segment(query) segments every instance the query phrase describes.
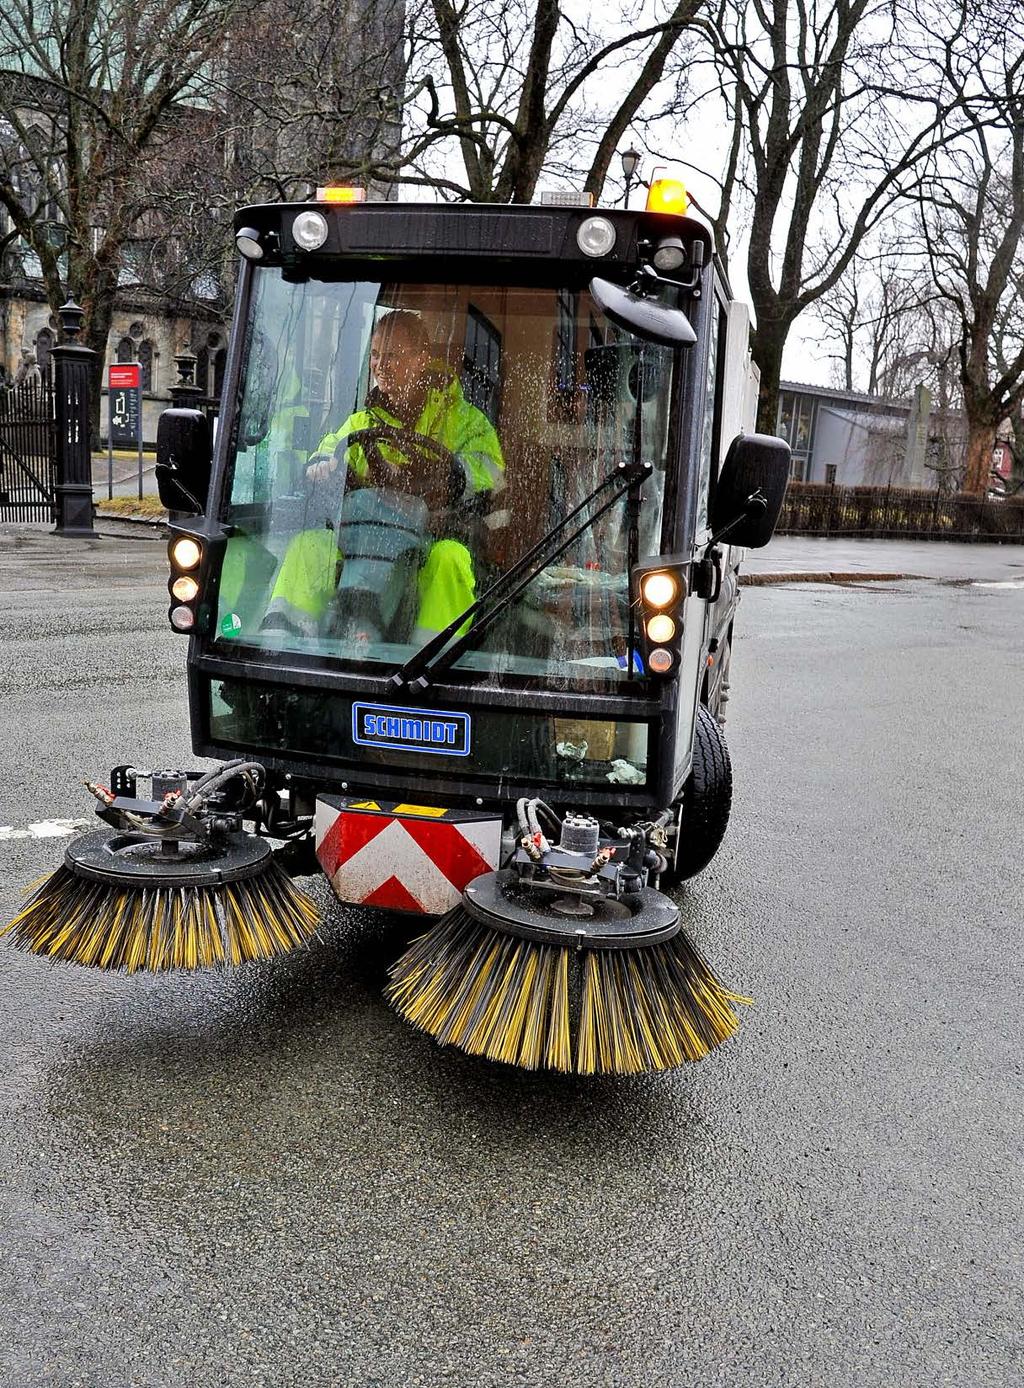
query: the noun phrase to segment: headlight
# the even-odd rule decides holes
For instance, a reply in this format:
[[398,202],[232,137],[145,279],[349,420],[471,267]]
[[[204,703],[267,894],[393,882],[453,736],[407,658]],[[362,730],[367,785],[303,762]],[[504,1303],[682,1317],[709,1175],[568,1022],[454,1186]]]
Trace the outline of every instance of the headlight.
[[297,215],[292,224],[292,236],[298,246],[307,251],[315,251],[325,243],[328,233],[328,224],[325,217],[317,211],[304,211]]
[[179,606],[172,609],[170,616],[171,627],[180,632],[185,632],[191,630],[195,623],[195,614],[191,608],[183,606]]
[[259,240],[259,232],[250,227],[242,227],[236,234],[236,245],[240,253],[246,258],[252,260],[259,260],[264,256],[263,248]]
[[650,641],[662,644],[672,641],[676,632],[676,624],[672,617],[662,612],[649,619],[647,623],[647,634]]
[[171,586],[171,594],[181,603],[191,603],[199,593],[199,585],[195,578],[188,575],[182,575],[174,580]]
[[642,598],[651,607],[659,609],[667,607],[675,601],[679,592],[679,583],[672,573],[665,571],[648,573],[644,578],[642,584]]
[[679,269],[683,264],[686,258],[686,252],[679,237],[666,237],[659,241],[652,257],[654,267],[661,272],[672,272]]
[[614,248],[616,240],[616,232],[613,224],[607,217],[595,216],[585,219],[579,226],[576,238],[579,249],[585,254],[592,257],[606,256]]
[[182,536],[173,541],[170,548],[170,560],[178,569],[187,570],[195,568],[199,565],[202,555],[202,550],[198,542],[188,536]]

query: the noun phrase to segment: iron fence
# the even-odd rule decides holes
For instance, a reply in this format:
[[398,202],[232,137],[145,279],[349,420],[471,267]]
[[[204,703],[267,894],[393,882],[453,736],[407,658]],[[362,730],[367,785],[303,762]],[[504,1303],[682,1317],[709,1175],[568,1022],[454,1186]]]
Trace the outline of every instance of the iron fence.
[[778,528],[778,533],[885,538],[949,539],[963,541],[1024,542],[1024,496],[1003,499],[965,494],[943,494],[937,491],[886,487],[850,487],[822,484],[790,482]]
[[53,387],[49,376],[28,379],[16,385],[0,389],[0,521],[49,521],[54,519],[56,504],[56,437]]
[[192,397],[189,403],[190,407],[198,410],[205,415],[209,423],[212,435],[219,417],[220,407],[220,397],[200,396]]

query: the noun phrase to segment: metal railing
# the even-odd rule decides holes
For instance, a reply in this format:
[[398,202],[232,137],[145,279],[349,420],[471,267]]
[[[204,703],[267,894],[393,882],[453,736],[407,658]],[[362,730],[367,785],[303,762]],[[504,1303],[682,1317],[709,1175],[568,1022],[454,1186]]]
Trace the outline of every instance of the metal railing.
[[847,487],[835,485],[790,482],[777,530],[781,533],[840,537],[944,539],[963,541],[1024,542],[1024,495],[1005,499],[977,495],[891,487]]

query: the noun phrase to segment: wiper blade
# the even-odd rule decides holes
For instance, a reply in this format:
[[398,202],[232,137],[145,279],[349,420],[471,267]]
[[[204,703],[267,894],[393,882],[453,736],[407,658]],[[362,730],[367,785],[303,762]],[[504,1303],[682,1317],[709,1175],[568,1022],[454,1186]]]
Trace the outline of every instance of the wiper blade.
[[[399,688],[426,688],[430,682],[428,674],[436,674],[447,668],[487,632],[496,619],[504,613],[526,587],[588,529],[613,507],[623,494],[638,488],[654,472],[651,463],[622,464],[599,483],[593,491],[537,542],[476,600],[415,652],[390,678],[389,682]],[[567,535],[565,531],[606,492],[611,493],[603,504]],[[453,640],[464,623],[472,618],[472,625],[459,639]]]

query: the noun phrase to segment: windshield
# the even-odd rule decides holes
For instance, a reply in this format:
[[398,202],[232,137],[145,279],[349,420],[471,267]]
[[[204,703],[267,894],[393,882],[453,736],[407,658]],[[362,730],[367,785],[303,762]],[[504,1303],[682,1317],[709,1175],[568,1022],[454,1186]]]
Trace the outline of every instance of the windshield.
[[[638,556],[659,553],[675,354],[632,337],[603,319],[586,289],[285,279],[278,269],[256,270],[247,328],[242,392],[224,518],[231,528],[220,584],[217,639],[362,664],[399,664],[452,621],[611,473],[639,452],[655,471],[644,485],[635,541]],[[627,504],[622,498],[541,574],[454,668],[538,676],[549,685],[625,678],[629,621]]]

